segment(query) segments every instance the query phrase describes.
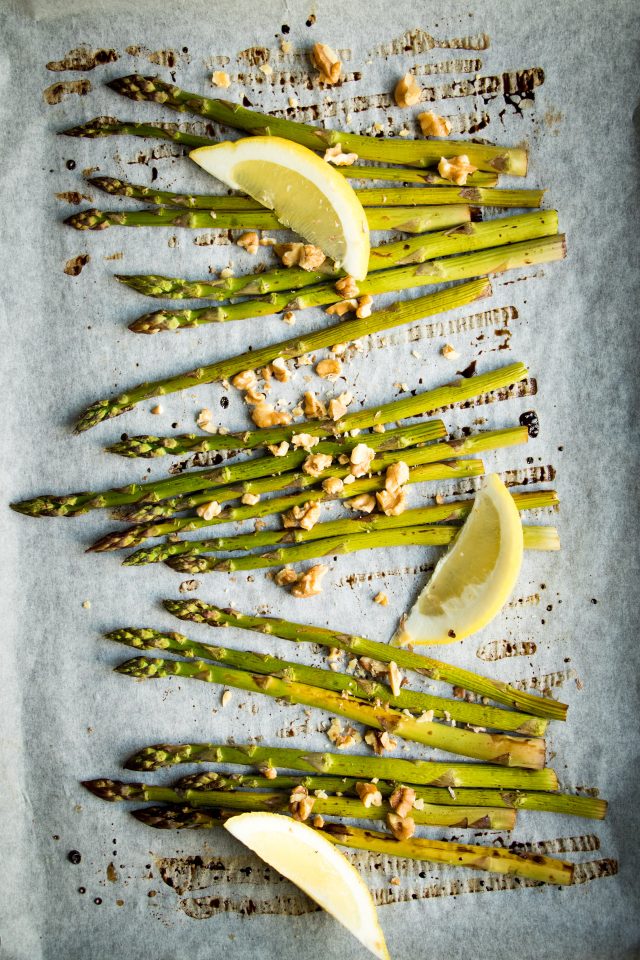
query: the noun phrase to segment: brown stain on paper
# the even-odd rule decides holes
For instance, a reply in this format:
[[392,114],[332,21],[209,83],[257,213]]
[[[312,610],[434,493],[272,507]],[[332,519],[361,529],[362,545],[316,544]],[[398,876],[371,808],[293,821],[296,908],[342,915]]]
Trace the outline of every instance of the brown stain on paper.
[[186,47],[179,51],[170,48],[153,51],[141,44],[136,44],[127,46],[126,51],[130,56],[137,58],[143,57],[151,63],[161,66],[170,68],[182,64],[186,64],[190,63],[190,56]]
[[76,256],[67,261],[64,267],[64,273],[70,276],[78,276],[82,271],[84,267],[90,260],[90,256],[87,252]]
[[437,48],[442,49],[487,50],[490,45],[490,38],[486,33],[470,36],[446,39],[436,38],[420,28],[415,28],[408,31],[401,36],[385,43],[378,45],[369,52],[369,57],[380,57],[386,59],[391,56],[404,55],[408,53],[415,54],[425,53]]
[[89,195],[83,194],[77,191],[66,191],[55,194],[56,199],[72,204],[77,205],[84,201],[93,202],[93,198]]
[[43,92],[43,98],[47,104],[52,105],[59,104],[65,97],[73,95],[86,96],[92,89],[91,80],[83,78],[78,80],[60,81],[48,86]]
[[94,69],[98,66],[117,61],[120,55],[113,49],[95,49],[86,45],[81,45],[69,51],[61,60],[51,61],[46,64],[46,69],[54,72],[77,71],[89,71]]
[[532,641],[509,641],[504,639],[487,642],[477,649],[476,656],[480,659],[486,661],[494,661],[516,656],[530,656],[536,653],[537,647],[536,643]]

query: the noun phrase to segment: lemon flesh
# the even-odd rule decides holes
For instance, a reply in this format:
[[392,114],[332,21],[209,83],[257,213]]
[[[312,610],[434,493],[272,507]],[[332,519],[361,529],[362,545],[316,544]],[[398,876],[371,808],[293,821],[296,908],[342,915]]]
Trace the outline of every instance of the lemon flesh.
[[486,480],[460,533],[448,551],[435,567],[432,577],[424,588],[393,641],[394,645],[417,644],[442,644],[454,642],[479,631],[495,617],[512,594],[521,568],[523,552],[523,533],[519,511],[504,484],[496,474],[490,474]]
[[198,148],[190,152],[190,158],[209,173],[233,189],[241,190],[266,207],[273,210],[280,222],[320,249],[341,269],[358,281],[366,278],[369,256],[369,230],[365,212],[354,190],[343,176],[309,149],[281,138],[260,136]]
[[293,882],[344,926],[370,951],[381,960],[389,960],[389,955],[371,894],[357,870],[329,840],[305,824],[282,815],[264,812],[239,814],[228,819],[223,823],[227,830],[285,877]]

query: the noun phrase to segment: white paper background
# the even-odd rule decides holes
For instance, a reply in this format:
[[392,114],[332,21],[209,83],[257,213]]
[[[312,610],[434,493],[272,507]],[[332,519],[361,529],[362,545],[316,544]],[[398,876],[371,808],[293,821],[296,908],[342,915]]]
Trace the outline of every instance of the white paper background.
[[[160,186],[205,190],[207,179],[183,160],[130,163],[154,145],[130,139],[85,141],[56,138],[55,131],[105,112],[125,118],[174,119],[155,108],[122,100],[102,86],[108,77],[159,68],[123,53],[128,44],[189,50],[190,63],[180,62],[175,79],[188,89],[206,89],[209,56],[230,56],[257,43],[277,50],[281,23],[298,52],[317,40],[353,50],[349,68],[362,71],[362,79],[338,90],[337,99],[385,92],[412,65],[477,55],[483,76],[540,65],[547,78],[521,116],[500,97],[446,100],[445,113],[487,111],[492,121],[483,134],[499,142],[530,143],[530,185],[544,185],[569,237],[570,260],[546,267],[527,283],[495,282],[492,306],[516,306],[509,352],[494,352],[501,340],[489,329],[483,342],[464,334],[449,338],[461,352],[460,369],[477,356],[479,370],[522,358],[538,381],[538,395],[445,417],[453,427],[487,416],[487,427],[509,425],[527,408],[538,411],[542,433],[528,448],[485,458],[496,469],[552,464],[557,470],[563,553],[526,557],[517,597],[540,594],[540,602],[514,605],[482,634],[444,652],[445,657],[506,680],[574,670],[557,694],[570,703],[569,724],[552,729],[553,764],[567,789],[596,785],[612,804],[605,824],[531,813],[521,815],[515,837],[522,841],[597,834],[602,850],[589,856],[620,859],[619,875],[569,889],[531,889],[434,898],[382,908],[381,918],[393,956],[410,958],[628,958],[640,955],[637,909],[637,357],[637,19],[632,3],[487,3],[477,10],[457,1],[440,8],[378,2],[320,3],[314,27],[304,26],[313,6],[299,3],[146,3],[134,11],[121,4],[4,3],[0,54],[2,226],[2,471],[5,502],[41,493],[114,485],[145,476],[148,462],[109,458],[100,448],[121,434],[192,429],[196,410],[210,405],[231,430],[246,423],[239,398],[221,410],[221,387],[209,386],[165,400],[163,417],[150,417],[150,404],[77,438],[70,433],[73,416],[89,402],[128,385],[232,353],[291,335],[278,318],[143,339],[125,327],[149,303],[109,279],[115,271],[201,276],[231,260],[244,271],[254,262],[233,247],[198,247],[184,230],[175,249],[166,246],[170,231],[75,233],[60,222],[72,210],[54,198],[55,192],[83,189],[81,171],[88,166],[146,184],[155,164]],[[179,578],[165,567],[124,570],[117,556],[83,556],[83,548],[109,527],[104,517],[51,521],[29,520],[3,510],[2,522],[2,774],[3,872],[0,887],[0,955],[8,960],[137,958],[304,957],[315,960],[364,955],[355,942],[324,914],[243,918],[232,912],[199,922],[184,915],[175,893],[156,876],[155,856],[241,854],[226,835],[155,833],[84,792],[77,781],[92,776],[119,776],[121,760],[145,742],[263,737],[267,743],[323,748],[327,739],[317,732],[282,741],[276,733],[304,719],[302,711],[260,703],[238,693],[221,714],[218,690],[195,684],[135,684],[110,671],[128,653],[99,639],[102,631],[126,624],[176,628],[158,601],[177,594]],[[206,578],[198,596],[253,611],[263,604],[294,619],[330,624],[385,640],[421,583],[413,576],[376,575],[425,561],[421,550],[357,555],[334,562],[321,599],[297,604],[262,577]],[[397,380],[427,387],[449,379],[452,368],[438,353],[442,340],[425,338],[412,342],[401,332],[391,349],[370,348],[346,370],[358,397],[369,405],[393,397]],[[372,48],[418,26],[439,38],[489,33],[491,47],[479,52],[437,50],[382,59],[368,55]],[[87,73],[53,74],[44,65],[81,43],[118,49],[120,61]],[[484,663],[474,655],[481,642],[504,638],[535,640],[536,656]],[[94,91],[48,107],[41,92],[54,81],[89,77]],[[283,108],[292,92],[304,103],[318,102],[317,91],[267,91],[255,85],[245,90],[257,108]],[[77,279],[63,274],[65,260],[87,251],[92,259]],[[323,318],[316,310],[299,319],[297,330],[316,328]],[[228,643],[257,649],[257,639],[228,632]],[[269,648],[291,658],[312,656],[275,642]],[[371,603],[380,588],[392,598],[386,610]],[[362,113],[353,120],[363,130],[378,114]],[[427,882],[453,874],[426,866]],[[439,86],[453,77],[420,77],[421,84]],[[105,879],[111,860],[120,874],[116,884]],[[78,867],[65,859],[71,848],[83,853]],[[150,473],[163,476],[169,462],[155,462]],[[343,581],[352,572],[365,575],[350,588]],[[400,125],[406,115],[383,110]],[[206,629],[185,631],[206,640]],[[95,195],[97,206],[117,203]],[[121,250],[122,261],[102,259]]]

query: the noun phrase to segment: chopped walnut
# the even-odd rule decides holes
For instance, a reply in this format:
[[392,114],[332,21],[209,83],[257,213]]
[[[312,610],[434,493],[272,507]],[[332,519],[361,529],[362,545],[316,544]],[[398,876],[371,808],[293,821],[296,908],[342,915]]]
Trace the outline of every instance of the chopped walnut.
[[328,358],[320,361],[316,366],[315,371],[317,375],[323,378],[337,377],[341,373],[342,367],[341,361],[336,358]]
[[331,496],[341,493],[344,487],[343,480],[337,477],[329,477],[324,480],[322,484],[323,490]]
[[212,411],[208,408],[203,408],[199,413],[196,419],[197,426],[203,430],[210,433],[216,433],[216,427],[212,425],[213,416]]
[[259,246],[259,235],[254,231],[250,231],[242,234],[236,241],[237,245],[245,249],[249,253],[253,255],[257,253]]
[[347,408],[343,401],[338,398],[333,398],[329,400],[328,408],[329,416],[334,421],[341,419],[347,412]]
[[291,441],[294,448],[302,448],[308,451],[313,447],[319,443],[319,437],[304,433],[292,435]]
[[325,824],[324,818],[321,815],[317,814],[313,817],[312,823],[314,828],[318,829],[322,829]]
[[247,390],[253,388],[257,385],[257,377],[254,370],[245,370],[235,375],[231,380],[231,384],[238,389],[243,390]]
[[401,514],[405,511],[407,505],[406,494],[404,488],[400,488],[392,492],[385,490],[377,492],[375,496],[378,504],[383,513],[388,516],[397,516]]
[[373,298],[369,295],[364,295],[358,299],[357,303],[358,303],[356,310],[356,318],[363,319],[371,315],[372,311]]
[[410,813],[416,798],[416,794],[414,789],[406,786],[400,785],[393,792],[389,800],[390,805],[399,817],[404,818]]
[[308,391],[304,393],[303,402],[303,410],[306,417],[312,419],[323,419],[326,415],[325,405],[316,397],[314,393]]
[[233,694],[231,690],[224,690],[221,697],[221,708],[225,708],[232,698]]
[[279,425],[285,425],[291,422],[291,415],[285,411],[276,411],[272,405],[265,402],[260,402],[254,408],[251,414],[252,419],[257,426],[261,428]]
[[327,308],[326,313],[329,315],[335,315],[341,317],[345,315],[348,312],[356,310],[358,306],[358,301],[354,299],[350,299],[346,300],[343,300],[333,304]]
[[415,832],[415,821],[410,817],[403,818],[394,813],[387,813],[387,824],[396,840],[406,840],[412,837]]
[[211,80],[212,84],[217,87],[222,88],[228,88],[231,83],[231,79],[228,73],[224,71],[215,71],[212,75]]
[[374,510],[376,503],[375,498],[369,494],[361,494],[345,502],[350,509],[369,514]]
[[258,503],[260,499],[260,496],[255,494],[249,493],[245,493],[241,499],[241,503],[245,505],[254,505]]
[[350,471],[353,476],[358,477],[363,477],[368,473],[372,462],[375,456],[375,451],[364,443],[360,443],[355,446],[351,452],[350,457]]
[[317,453],[309,456],[302,465],[302,470],[309,475],[317,477],[325,470],[329,468],[333,461],[333,457],[327,454]]
[[324,160],[332,163],[337,166],[346,166],[351,165],[356,162],[358,158],[358,154],[354,153],[343,153],[341,143],[327,149],[323,157]]
[[359,293],[359,289],[353,277],[348,275],[336,281],[335,286],[336,291],[345,299],[353,298],[357,297]]
[[300,577],[297,583],[292,587],[291,594],[297,598],[308,598],[320,594],[322,591],[321,583],[322,579],[328,571],[328,567],[318,564],[305,571]]
[[367,657],[361,657],[358,662],[361,668],[366,672],[375,677],[383,677],[387,675],[388,667],[386,663]]
[[372,431],[379,434],[387,432],[385,430],[385,426],[382,424],[376,424],[372,427]]
[[298,260],[298,265],[303,269],[307,271],[313,271],[319,268],[326,261],[326,256],[321,249],[316,246],[308,244],[304,244]]
[[333,718],[329,727],[326,732],[328,739],[339,749],[345,749],[362,741],[360,735],[355,728],[349,726],[343,731],[341,722],[339,718]]
[[353,483],[357,480],[356,479],[351,473],[343,478],[343,483],[344,485],[348,485]]
[[441,348],[440,352],[446,360],[457,360],[460,355],[454,346],[453,348],[450,343],[445,343],[445,345]]
[[403,485],[407,483],[409,479],[409,468],[405,461],[398,461],[388,467],[385,476],[385,489],[390,492],[395,492]]
[[283,322],[289,325],[294,325],[296,321],[295,315],[293,311],[287,311],[283,313],[282,318]]
[[394,96],[397,106],[404,108],[414,106],[420,102],[421,98],[421,90],[412,74],[406,73],[398,82],[394,91]]
[[219,276],[222,279],[227,279],[233,276],[233,272],[230,267],[226,267],[220,271]]
[[266,393],[256,390],[254,386],[250,386],[245,392],[244,397],[244,402],[250,406],[256,406],[262,403],[266,400]]
[[271,370],[276,380],[280,382],[286,382],[290,379],[290,374],[285,361],[283,358],[276,358],[271,364]]
[[272,66],[268,63],[263,64],[259,65],[259,69],[265,76],[269,77],[273,75],[273,70]]
[[259,768],[262,775],[267,779],[275,779],[277,776],[277,770],[275,767],[268,765],[264,765]]
[[201,505],[196,508],[196,513],[202,518],[207,521],[212,519],[220,514],[222,510],[220,503],[216,501],[211,501]]
[[347,352],[348,344],[346,343],[340,343],[333,345],[330,349],[331,353],[337,356],[343,356]]
[[380,807],[382,804],[382,795],[376,785],[372,783],[357,782],[355,786],[356,792],[364,807],[369,808],[373,806]]
[[163,410],[162,405],[158,404],[151,408],[150,412],[154,415],[158,415],[162,414]]
[[389,684],[393,694],[396,698],[401,690],[403,677],[395,661],[390,661],[388,667]]
[[276,251],[284,267],[291,267],[298,264],[302,253],[302,249],[304,245],[300,242],[291,242],[293,243],[280,244],[275,247]]
[[275,445],[268,445],[268,449],[274,456],[278,457],[282,457],[286,455],[289,449],[289,444],[287,441],[283,441],[279,444]]
[[374,602],[382,606],[388,606],[389,600],[387,594],[383,592],[379,592],[373,598]]
[[298,578],[298,574],[291,566],[287,565],[280,570],[274,577],[274,582],[279,586],[286,586],[297,582]]
[[295,506],[289,511],[283,514],[283,524],[285,528],[300,528],[309,530],[318,522],[321,512],[321,507],[320,503],[314,502],[307,502],[301,506]]
[[311,52],[311,59],[312,63],[320,73],[320,79],[325,83],[329,85],[335,84],[339,81],[341,73],[342,65],[336,53],[332,48],[325,44],[319,43],[315,43]]
[[289,808],[295,820],[303,821],[307,820],[310,815],[315,802],[315,798],[308,795],[308,791],[306,787],[299,785],[292,792],[289,799]]
[[440,116],[431,111],[427,111],[417,115],[417,119],[422,133],[425,136],[445,137],[449,135],[451,131],[451,122],[445,117]]
[[432,722],[434,717],[434,712],[431,708],[430,710],[423,711],[417,718],[417,722]]
[[280,44],[280,48],[283,54],[287,55],[292,52],[293,46],[291,42],[285,39],[281,39]]
[[438,172],[443,178],[451,181],[459,186],[464,186],[469,175],[475,172],[478,169],[470,163],[468,156],[464,155],[460,155],[449,160],[443,157],[438,164]]
[[378,755],[382,755],[385,750],[394,750],[397,746],[397,741],[390,737],[387,731],[370,730],[365,735],[364,740],[374,751]]

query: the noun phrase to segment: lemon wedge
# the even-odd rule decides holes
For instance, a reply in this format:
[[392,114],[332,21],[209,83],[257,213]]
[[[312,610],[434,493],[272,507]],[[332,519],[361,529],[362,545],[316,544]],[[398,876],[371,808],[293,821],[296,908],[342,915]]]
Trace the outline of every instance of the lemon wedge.
[[279,137],[257,136],[198,148],[190,152],[190,158],[209,173],[230,187],[242,191],[273,211],[279,220],[312,244],[319,247],[340,268],[356,280],[366,278],[369,256],[369,228],[364,209],[350,184],[336,169],[307,148]]
[[389,960],[389,955],[371,894],[357,870],[329,840],[305,824],[282,815],[265,812],[243,813],[228,819],[223,823],[227,830],[285,877],[293,882],[344,926],[369,950],[381,960]]
[[396,646],[411,644],[449,644],[477,632],[494,618],[511,595],[521,568],[523,552],[523,531],[519,512],[505,485],[495,473],[487,477],[459,534],[448,551],[437,564],[432,575],[392,642]]

